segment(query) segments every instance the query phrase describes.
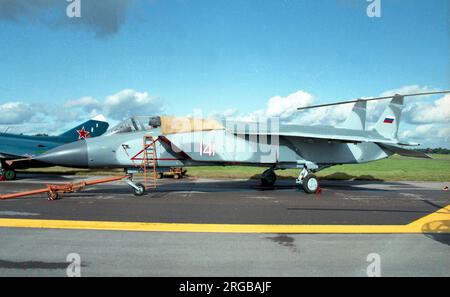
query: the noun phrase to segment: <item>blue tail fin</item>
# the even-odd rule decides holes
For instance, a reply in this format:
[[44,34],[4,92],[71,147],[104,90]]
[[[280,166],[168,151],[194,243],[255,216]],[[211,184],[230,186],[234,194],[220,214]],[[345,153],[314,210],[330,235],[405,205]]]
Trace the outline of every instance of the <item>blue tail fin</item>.
[[59,137],[67,139],[69,141],[76,141],[82,139],[100,136],[106,132],[109,126],[108,122],[103,121],[93,120],[89,120],[63,133]]

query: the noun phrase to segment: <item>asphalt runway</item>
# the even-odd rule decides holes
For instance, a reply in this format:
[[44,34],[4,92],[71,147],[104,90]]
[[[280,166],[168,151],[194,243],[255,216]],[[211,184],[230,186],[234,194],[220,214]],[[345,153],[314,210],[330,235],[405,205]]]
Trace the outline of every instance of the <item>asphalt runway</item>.
[[[375,253],[380,256],[382,276],[450,276],[450,223],[450,192],[442,190],[447,183],[380,182],[346,181],[323,181],[321,195],[308,195],[295,187],[295,181],[281,179],[274,188],[261,188],[256,180],[164,179],[158,181],[158,190],[137,198],[123,181],[90,187],[81,192],[64,195],[62,200],[48,201],[45,195],[0,201],[0,276],[66,275],[66,254],[73,252],[80,254],[82,261],[82,276],[114,275],[185,276],[367,276],[368,255]],[[24,175],[18,181],[0,183],[0,194],[40,188],[47,183],[72,182],[83,177],[43,175]],[[301,232],[305,226],[313,231]]]
[[[323,192],[319,195],[309,195],[296,188],[294,180],[280,180],[274,188],[260,187],[257,180],[239,180],[183,179],[179,181],[167,178],[158,181],[158,189],[140,197],[134,196],[129,186],[122,181],[94,186],[77,193],[65,194],[62,200],[47,201],[47,196],[43,194],[31,197],[1,201],[0,217],[69,220],[178,223],[241,224],[342,224],[389,225],[406,224],[438,210],[450,204],[450,192],[443,191],[444,183],[365,182],[322,181]],[[4,182],[0,184],[0,194],[34,189],[42,187],[47,183],[60,183],[78,181],[84,178],[69,176],[61,177],[47,176],[26,176],[13,182]]]

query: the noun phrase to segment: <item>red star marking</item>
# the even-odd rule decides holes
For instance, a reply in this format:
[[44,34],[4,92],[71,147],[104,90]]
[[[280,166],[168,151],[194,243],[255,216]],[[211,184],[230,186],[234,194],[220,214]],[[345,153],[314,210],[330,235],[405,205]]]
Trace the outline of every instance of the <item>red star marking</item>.
[[90,137],[90,133],[89,132],[85,130],[84,125],[81,130],[77,130],[77,132],[79,135],[79,140],[81,139],[85,139]]

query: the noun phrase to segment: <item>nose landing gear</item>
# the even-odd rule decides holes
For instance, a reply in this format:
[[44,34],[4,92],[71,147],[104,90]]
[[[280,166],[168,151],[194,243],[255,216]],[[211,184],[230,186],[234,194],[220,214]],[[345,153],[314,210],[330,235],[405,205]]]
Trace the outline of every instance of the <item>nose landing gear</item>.
[[146,190],[145,186],[141,183],[137,183],[133,182],[133,175],[131,174],[129,174],[128,178],[124,181],[133,189],[135,197],[136,196],[142,196],[145,194]]

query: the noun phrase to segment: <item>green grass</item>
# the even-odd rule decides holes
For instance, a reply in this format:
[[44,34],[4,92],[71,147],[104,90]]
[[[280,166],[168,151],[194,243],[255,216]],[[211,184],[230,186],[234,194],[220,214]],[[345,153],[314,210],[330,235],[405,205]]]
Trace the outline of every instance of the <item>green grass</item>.
[[[341,165],[331,167],[321,171],[317,174],[320,178],[327,179],[349,180],[353,179],[358,180],[375,180],[398,181],[402,180],[417,181],[450,181],[450,155],[433,155],[434,160],[428,159],[417,159],[398,156],[395,155],[387,159],[363,164]],[[240,178],[244,179],[253,178],[258,178],[265,168],[259,167],[233,166],[208,166],[204,167],[188,167],[188,176],[192,177],[215,178]],[[116,175],[123,174],[123,170],[81,170],[69,168],[57,167],[51,167],[40,169],[29,169],[24,171],[31,172],[38,172],[62,174],[91,175]],[[296,178],[298,174],[299,170],[295,169],[278,170],[277,175],[281,178]]]
[[[327,179],[349,180],[353,179],[360,180],[384,180],[397,181],[401,180],[418,181],[450,181],[450,155],[433,155],[434,160],[409,158],[398,156],[393,156],[387,159],[363,164],[341,165],[334,166],[321,171],[317,174],[320,178]],[[229,167],[218,167],[196,167],[188,168],[188,175],[196,177],[227,178],[258,178],[264,168],[239,166]],[[296,178],[299,172],[297,169],[277,170],[277,175],[282,178]]]

